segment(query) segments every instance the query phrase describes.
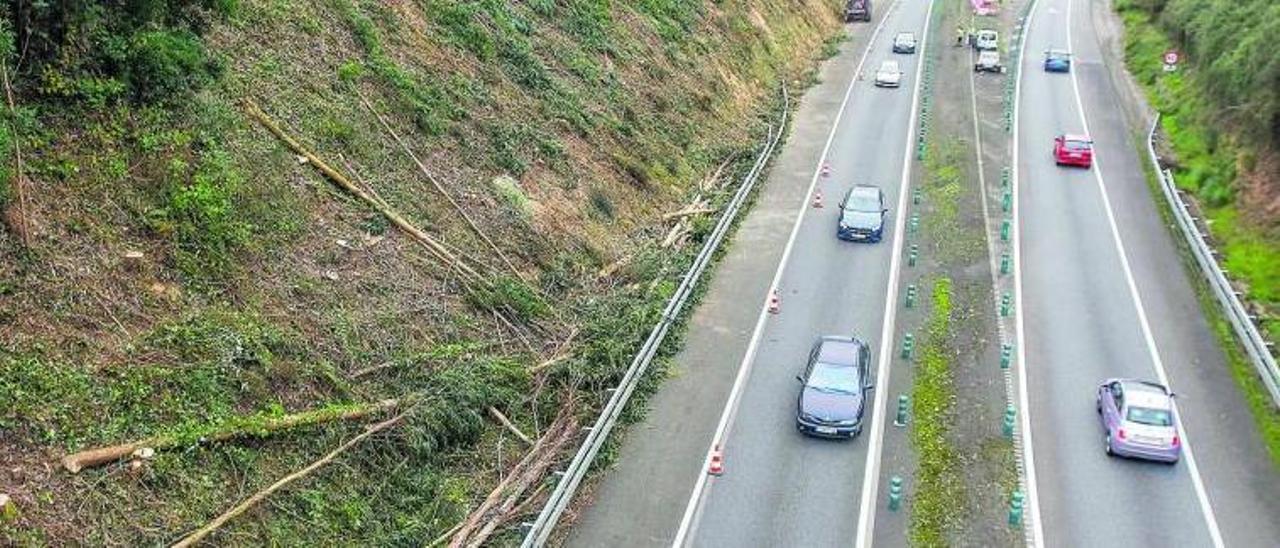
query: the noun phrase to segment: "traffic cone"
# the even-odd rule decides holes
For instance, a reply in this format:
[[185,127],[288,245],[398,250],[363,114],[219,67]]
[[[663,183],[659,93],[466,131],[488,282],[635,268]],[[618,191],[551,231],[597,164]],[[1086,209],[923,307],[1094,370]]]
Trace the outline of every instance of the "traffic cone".
[[768,305],[768,310],[770,314],[775,314],[779,313],[780,309],[780,298],[776,290],[771,290]]
[[723,456],[718,444],[714,448],[711,457],[708,473],[713,476],[720,476],[724,473],[723,462]]
[[821,173],[824,178],[831,176],[831,168],[829,162],[824,161],[821,169]]
[[813,202],[813,208],[823,208],[822,192],[821,189],[818,189],[815,194]]

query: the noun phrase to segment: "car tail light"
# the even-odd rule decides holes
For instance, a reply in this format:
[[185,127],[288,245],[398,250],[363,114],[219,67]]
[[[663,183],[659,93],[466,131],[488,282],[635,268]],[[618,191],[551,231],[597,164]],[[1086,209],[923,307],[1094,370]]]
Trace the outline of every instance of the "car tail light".
[[1171,442],[1171,446],[1174,447],[1178,447],[1180,444],[1180,439],[1179,437],[1176,433],[1172,438]]
[[1122,440],[1126,439],[1126,433],[1124,429],[1120,428],[1117,433],[1119,439]]

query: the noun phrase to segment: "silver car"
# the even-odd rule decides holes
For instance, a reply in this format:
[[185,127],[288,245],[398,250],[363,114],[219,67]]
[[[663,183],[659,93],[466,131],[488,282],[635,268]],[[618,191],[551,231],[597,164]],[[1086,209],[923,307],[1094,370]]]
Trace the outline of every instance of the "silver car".
[[1104,432],[1104,450],[1109,455],[1139,458],[1175,464],[1180,459],[1181,441],[1176,426],[1173,403],[1174,394],[1163,385],[1153,382],[1130,379],[1109,379],[1099,385],[1096,394],[1096,406]]
[[916,47],[917,43],[914,34],[910,32],[900,32],[893,38],[892,51],[896,53],[912,54],[916,52]]
[[901,82],[902,72],[897,61],[893,60],[887,60],[882,62],[881,66],[876,72],[874,85],[878,87],[899,87]]

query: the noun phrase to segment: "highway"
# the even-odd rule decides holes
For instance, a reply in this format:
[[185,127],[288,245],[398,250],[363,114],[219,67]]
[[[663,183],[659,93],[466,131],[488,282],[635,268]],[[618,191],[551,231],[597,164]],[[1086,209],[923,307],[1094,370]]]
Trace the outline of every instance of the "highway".
[[[808,91],[756,209],[745,219],[705,299],[693,317],[686,346],[676,358],[678,370],[654,398],[652,414],[632,432],[615,469],[609,474],[567,541],[570,546],[668,545],[677,540],[693,546],[828,546],[852,544],[856,536],[868,435],[846,442],[808,438],[794,430],[794,408],[800,374],[811,343],[821,334],[854,334],[866,341],[878,358],[893,253],[897,242],[901,184],[920,55],[894,55],[889,48],[894,34],[907,29],[922,37],[929,3],[922,2],[877,2],[874,22],[848,25],[853,38],[837,57],[824,64],[821,83]],[[839,198],[854,183],[880,185],[890,210],[884,242],[866,245],[838,241],[834,236]],[[884,59],[898,59],[904,73],[901,89],[874,88],[873,73]],[[705,475],[705,456],[716,438],[723,442],[726,473],[716,479]],[[781,313],[770,316],[761,308],[773,279],[781,296]],[[821,192],[825,208],[811,207],[812,192]],[[830,177],[820,175],[823,161],[830,165]]]
[[[1162,222],[1144,178],[1142,164],[1105,64],[1093,12],[1108,7],[1085,0],[1038,0],[1031,17],[1021,72],[1016,141],[1020,260],[1020,315],[1037,483],[1036,492],[1046,546],[1275,546],[1280,540],[1280,487],[1239,393],[1227,371],[1222,353],[1203,318],[1167,227]],[[1093,392],[1107,377],[1131,377],[1166,382],[1177,392],[1184,444],[1183,461],[1172,466],[1106,457],[1103,451],[1103,433],[1093,410]],[[1090,133],[1096,143],[1093,169],[1055,167],[1051,154],[1052,139],[1059,133]],[[1068,47],[1075,54],[1071,75],[1042,71],[1043,50]]]
[[[831,177],[819,177],[817,186],[827,201],[827,208],[806,210],[796,231],[794,245],[777,282],[783,311],[764,322],[736,408],[731,410],[721,444],[727,459],[732,459],[733,473],[708,480],[700,498],[691,501],[687,538],[693,546],[833,546],[850,544],[855,540],[873,410],[865,418],[864,435],[844,443],[806,437],[794,430],[797,381],[814,338],[823,334],[851,334],[867,342],[873,350],[873,367],[878,366],[887,294],[895,289],[891,262],[900,234],[894,223],[901,220],[901,184],[919,55],[893,55],[888,44],[898,30],[910,30],[922,37],[929,3],[901,2],[888,15],[884,30],[874,40],[864,71],[868,76],[853,89],[843,117],[832,133],[829,155]],[[834,238],[840,196],[853,184],[875,184],[884,190],[891,213],[884,242],[869,245],[851,244]],[[874,89],[871,76],[881,59],[898,59],[904,73],[903,89]]]

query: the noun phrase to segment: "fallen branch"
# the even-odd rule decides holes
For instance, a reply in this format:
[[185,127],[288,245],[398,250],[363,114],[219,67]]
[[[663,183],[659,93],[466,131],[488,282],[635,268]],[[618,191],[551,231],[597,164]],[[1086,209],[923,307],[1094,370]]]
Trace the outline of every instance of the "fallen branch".
[[352,438],[321,458],[302,469],[288,475],[264,489],[259,491],[231,509],[225,512],[204,526],[185,537],[173,545],[173,548],[184,548],[192,546],[224,524],[286,485],[304,477],[327,464],[348,449],[374,434],[395,426],[414,409],[412,405],[399,414],[385,421],[367,427],[364,432]]
[[717,210],[710,207],[695,207],[693,208],[688,208],[675,212],[665,214],[661,217],[665,221],[681,218],[689,216],[711,213]]
[[245,105],[249,115],[255,119],[296,153],[302,156],[328,178],[350,193],[374,207],[394,224],[422,245],[439,260],[473,281],[484,282],[485,278],[447,249],[439,242],[427,234],[333,168],[290,136],[251,100],[246,98]]
[[533,447],[508,473],[453,534],[449,546],[453,548],[480,544],[511,508],[510,498],[519,498],[532,482],[538,479],[559,453],[564,444],[571,439],[576,427],[570,405],[565,405],[547,432],[535,442]]
[[462,217],[469,226],[499,257],[516,276],[527,284],[531,282],[521,271],[520,272],[502,251],[472,219],[462,207],[445,189],[431,173],[425,165],[394,130],[382,115],[373,107],[364,94],[357,90],[356,92],[366,109],[370,111],[401,148],[412,160],[423,174],[434,187]]
[[566,351],[571,342],[576,338],[580,331],[576,326],[567,338],[558,345],[554,351],[553,356],[534,366],[528,369],[530,374],[536,374],[566,359],[572,355],[572,352]]
[[0,58],[0,74],[3,78],[3,84],[10,116],[13,121],[12,139],[15,159],[15,188],[18,210],[16,215],[17,219],[14,229],[24,248],[30,248],[30,232],[28,222],[28,209],[25,188],[25,172],[21,146],[21,137],[18,130],[17,113],[7,66],[7,60]]
[[[260,423],[251,421],[232,422],[232,426],[208,432],[200,436],[201,443],[214,443],[241,437],[259,436],[299,427],[337,421],[361,419],[399,406],[402,400],[390,399],[354,408],[315,410],[266,420]],[[130,443],[87,450],[64,456],[61,460],[63,467],[71,473],[77,473],[82,469],[94,467],[124,459],[145,448],[156,450],[171,449],[185,444],[190,437],[158,436]]]
[[489,406],[487,410],[490,415],[509,431],[522,441],[527,445],[532,445],[534,442],[503,414],[496,407]]

